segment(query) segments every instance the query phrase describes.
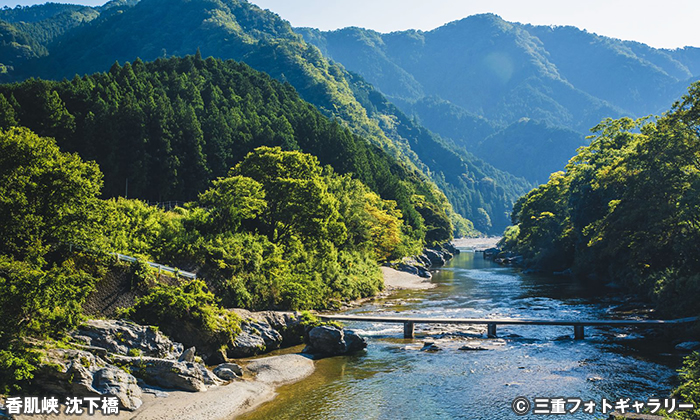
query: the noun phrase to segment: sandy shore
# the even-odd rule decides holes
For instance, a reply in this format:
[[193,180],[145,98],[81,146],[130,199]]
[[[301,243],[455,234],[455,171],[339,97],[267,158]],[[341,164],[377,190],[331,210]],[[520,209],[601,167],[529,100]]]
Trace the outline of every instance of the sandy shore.
[[476,250],[479,251],[495,247],[497,243],[502,237],[483,237],[481,238],[459,238],[452,241],[455,246],[459,248]]
[[[83,415],[95,419],[119,419],[164,420],[177,419],[181,420],[220,419],[231,419],[250,410],[275,397],[275,388],[281,385],[298,381],[310,375],[314,370],[314,362],[307,357],[297,354],[287,354],[251,360],[246,364],[246,369],[255,376],[251,379],[234,381],[227,385],[211,388],[204,392],[191,392],[175,391],[169,392],[167,397],[157,398],[151,394],[144,394],[142,407],[134,411],[120,411],[119,415],[104,416],[97,412],[94,416]],[[74,419],[82,416],[17,416],[16,419]]]
[[429,281],[429,280],[416,275],[401,271],[399,271],[389,267],[381,267],[384,278],[384,283],[387,290],[412,289],[414,290],[429,289],[437,286]]

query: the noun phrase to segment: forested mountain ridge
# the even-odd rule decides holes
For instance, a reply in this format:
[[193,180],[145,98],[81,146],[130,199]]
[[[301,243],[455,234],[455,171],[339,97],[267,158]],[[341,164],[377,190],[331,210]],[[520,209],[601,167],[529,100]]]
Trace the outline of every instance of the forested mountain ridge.
[[255,148],[264,145],[309,152],[340,173],[351,173],[382,197],[396,201],[406,222],[415,230],[416,238],[424,236],[428,219],[434,227],[438,226],[433,220],[446,219],[444,198],[416,172],[335,122],[330,121],[312,106],[301,99],[293,88],[247,66],[230,60],[203,59],[198,55],[184,58],[162,59],[145,64],[139,60],[124,66],[114,65],[109,72],[58,82],[31,80],[17,84],[0,86],[0,126],[22,125],[41,135],[54,137],[64,150],[78,152],[83,158],[97,161],[105,174],[104,196],[108,197],[127,196],[154,201],[195,199],[212,179],[223,176]]
[[667,103],[682,95],[690,79],[699,75],[700,50],[696,48],[671,50],[655,49],[644,44],[601,36],[572,27],[537,26],[508,22],[493,14],[482,14],[452,22],[430,31],[402,31],[385,34],[355,27],[326,32],[308,28],[295,28],[306,40],[318,46],[323,53],[345,65],[350,70],[360,73],[391,99],[401,104],[433,95],[451,102],[467,111],[501,124],[510,124],[525,116],[585,132],[604,118],[627,115],[638,116],[661,112]]
[[[363,76],[403,110],[428,128],[461,146],[500,169],[525,177],[532,182],[542,182],[548,178],[543,173],[561,168],[578,147],[588,144],[584,139],[589,129],[605,118],[627,116],[638,117],[662,112],[669,103],[680,97],[689,83],[700,74],[700,49],[688,48],[673,50],[656,49],[640,43],[599,36],[573,27],[537,26],[508,22],[493,14],[483,14],[449,23],[431,31],[402,31],[385,34],[354,27],[325,32],[309,28],[295,28],[307,41],[317,46],[324,54]],[[543,167],[538,174],[526,171],[509,158],[498,153],[524,149],[541,151],[538,165]],[[490,149],[485,138],[498,132],[509,136],[506,148]],[[547,153],[553,132],[559,129],[563,140],[553,148],[557,153]],[[534,121],[526,127],[518,123],[523,117]],[[576,141],[573,132],[580,133]]]
[[[341,66],[323,57],[315,47],[305,42],[286,21],[245,1],[225,0],[170,1],[142,0],[133,7],[123,6],[69,32],[52,43],[47,56],[26,62],[8,77],[16,80],[38,75],[45,78],[58,78],[105,70],[116,61],[132,61],[138,57],[149,60],[164,56],[192,54],[199,48],[203,55],[240,60],[294,86],[302,97],[316,106],[326,115],[340,120],[354,132],[368,139],[408,164],[416,167],[441,187],[464,216],[470,218],[486,213],[489,217],[482,223],[476,220],[477,228],[483,231],[496,231],[507,225],[507,216],[511,203],[529,187],[529,183],[497,170],[472,156],[451,147],[404,115],[362,78],[349,73]],[[454,214],[451,219],[459,226],[464,223]],[[422,156],[420,151],[431,151],[430,157]]]

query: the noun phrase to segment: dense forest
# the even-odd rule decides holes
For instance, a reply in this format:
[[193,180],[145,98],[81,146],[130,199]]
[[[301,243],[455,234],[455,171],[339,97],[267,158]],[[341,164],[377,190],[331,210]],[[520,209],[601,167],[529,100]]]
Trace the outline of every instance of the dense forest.
[[[424,219],[442,220],[451,209],[444,196],[419,175],[340,125],[325,118],[312,106],[300,99],[293,88],[239,63],[191,56],[183,59],[176,58],[145,64],[140,61],[122,66],[114,65],[109,72],[61,82],[32,80],[18,84],[0,86],[0,117],[3,126],[18,124],[29,128],[40,135],[54,137],[63,149],[80,153],[83,158],[97,161],[105,174],[104,196],[111,197],[122,195],[157,202],[169,200],[189,201],[197,197],[211,179],[222,176],[252,150],[260,145],[279,146],[287,150],[300,150],[317,156],[323,165],[330,165],[340,173],[352,173],[382,197],[396,201],[416,240],[423,241],[426,229],[440,230],[435,226],[426,226]],[[449,238],[441,233],[427,238],[430,243],[444,241]],[[465,223],[461,229],[468,232],[471,227]]]
[[[0,288],[6,291],[0,299],[0,387],[28,385],[39,361],[30,341],[35,338],[56,339],[79,322],[83,302],[101,278],[115,268],[109,252],[118,252],[195,271],[203,278],[173,286],[160,285],[142,262],[132,266],[133,285],[145,296],[121,315],[160,328],[177,338],[183,322],[202,334],[203,344],[217,348],[228,345],[239,321],[222,307],[258,309],[318,309],[335,307],[341,302],[376,294],[384,286],[378,263],[419,252],[423,246],[451,240],[453,232],[446,198],[423,176],[319,113],[313,106],[301,100],[294,89],[240,63],[193,56],[113,66],[109,72],[58,82],[35,80],[0,87],[0,234]],[[169,211],[133,197],[156,201],[175,199],[188,202]],[[127,178],[130,199],[124,198]]]
[[316,47],[307,43],[280,17],[245,1],[229,0],[165,1],[157,0],[143,0],[139,2],[111,2],[101,8],[92,8],[100,16],[68,29],[48,43],[43,43],[15,24],[16,15],[35,15],[43,17],[36,25],[48,24],[62,14],[57,10],[46,10],[46,5],[6,10],[0,18],[14,27],[21,35],[38,42],[47,52],[15,62],[12,71],[0,76],[0,80],[16,81],[34,77],[57,79],[107,70],[115,62],[133,62],[138,58],[148,61],[166,57],[194,54],[199,48],[204,56],[241,61],[281,81],[290,83],[303,99],[313,104],[325,115],[339,121],[351,130],[427,176],[443,190],[457,212],[449,215],[457,227],[464,225],[463,217],[471,220],[479,231],[497,233],[508,225],[508,214],[514,200],[532,187],[531,183],[499,170],[468,153],[460,146],[451,146],[399,110],[369,83],[323,56]]
[[700,222],[697,211],[700,192],[700,83],[694,83],[687,95],[662,117],[654,119],[609,119],[596,126],[590,146],[581,148],[566,167],[566,171],[552,174],[548,182],[522,197],[514,206],[512,227],[505,232],[505,248],[523,254],[530,265],[557,271],[570,268],[576,276],[611,279],[655,299],[659,304],[659,310],[670,315],[698,315],[696,301],[700,291],[699,270]]

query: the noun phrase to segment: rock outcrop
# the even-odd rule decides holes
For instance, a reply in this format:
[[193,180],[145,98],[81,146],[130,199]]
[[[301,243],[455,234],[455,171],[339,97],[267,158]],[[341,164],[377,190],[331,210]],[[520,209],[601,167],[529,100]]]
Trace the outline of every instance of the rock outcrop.
[[90,396],[116,396],[122,409],[134,410],[141,406],[141,391],[134,376],[115,366],[109,364],[103,359],[87,351],[71,349],[52,349],[45,351],[43,363],[35,373],[35,383],[49,394],[85,397]]
[[208,387],[220,385],[224,382],[202,364],[196,362],[196,350],[193,346],[183,352],[183,345],[172,341],[155,328],[120,320],[89,320],[71,334],[75,349],[50,349],[44,351],[43,363],[35,374],[35,383],[49,394],[61,396],[116,396],[122,409],[135,410],[142,404],[139,382],[164,388],[191,391],[205,391]]
[[150,357],[137,357],[114,355],[113,362],[120,367],[125,368],[130,371],[133,375],[141,379],[146,383],[152,385],[156,385],[165,388],[196,392],[205,391],[208,385],[218,385],[221,381],[203,366],[199,364],[190,362],[181,362],[176,360],[162,359]]
[[365,339],[356,334],[352,331],[339,328],[334,326],[327,325],[312,328],[309,332],[307,346],[302,352],[322,356],[332,356],[353,353],[368,347]]
[[87,321],[71,334],[74,341],[88,346],[103,348],[110,353],[125,355],[129,353],[152,357],[171,359],[179,357],[183,351],[183,345],[172,341],[155,327],[138,325],[132,322],[121,320],[95,320]]
[[425,248],[421,254],[403,258],[397,262],[389,263],[386,265],[397,270],[406,272],[426,278],[433,277],[429,270],[438,267],[442,266],[461,251],[451,243],[447,243],[442,245],[431,248]]
[[292,312],[279,312],[271,311],[253,312],[241,309],[232,309],[235,313],[241,317],[241,331],[235,338],[232,343],[226,351],[226,358],[232,358],[249,357],[283,347],[291,346],[303,343],[304,327],[300,322],[298,315]]

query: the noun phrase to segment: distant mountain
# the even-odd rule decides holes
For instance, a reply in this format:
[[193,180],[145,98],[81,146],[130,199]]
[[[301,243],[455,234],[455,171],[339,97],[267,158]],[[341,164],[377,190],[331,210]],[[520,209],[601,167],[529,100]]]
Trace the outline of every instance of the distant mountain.
[[690,80],[700,75],[700,50],[695,48],[672,50],[655,49],[644,44],[600,36],[572,27],[533,26],[507,22],[494,14],[482,14],[449,23],[429,32],[411,30],[384,34],[354,27],[327,32],[306,28],[296,28],[297,32],[331,58],[344,64],[348,69],[359,73],[408,112],[406,105],[428,96],[438,97],[477,115],[501,124],[509,124],[526,117],[584,132],[605,118],[626,115],[638,116],[661,112],[669,101],[681,96]]
[[160,57],[193,54],[199,49],[202,55],[241,61],[295,87],[302,98],[312,103],[327,116],[340,121],[358,135],[362,136],[428,177],[446,194],[451,206],[438,189],[434,188],[435,195],[458,225],[463,223],[452,211],[453,206],[463,216],[475,220],[476,227],[483,231],[498,231],[509,223],[508,214],[513,201],[531,186],[528,182],[496,169],[456,146],[452,146],[422,127],[392,104],[360,76],[347,72],[342,66],[327,59],[314,47],[294,32],[288,22],[245,1],[228,0],[143,0],[134,5],[126,1],[106,10],[100,8],[98,17],[67,31],[48,45],[47,54],[25,61],[6,74],[5,80],[19,80],[37,76],[54,79],[107,70],[115,61],[152,60]]
[[474,153],[478,156],[483,156],[486,161],[496,167],[501,168],[513,174],[527,179],[539,184],[547,182],[551,173],[562,170],[572,156],[576,154],[577,147],[589,144],[581,133],[566,128],[551,126],[545,123],[524,118],[487,137],[474,147]]
[[571,27],[534,26],[507,22],[492,13],[468,17],[427,32],[411,30],[385,34],[354,27],[325,32],[309,28],[294,29],[327,56],[364,77],[404,111],[426,127],[500,169],[534,182],[546,182],[550,171],[559,170],[585,141],[586,132],[605,118],[627,116],[638,117],[661,112],[684,93],[688,85],[700,75],[700,48],[688,48],[673,50],[655,49],[643,44],[604,37]]

